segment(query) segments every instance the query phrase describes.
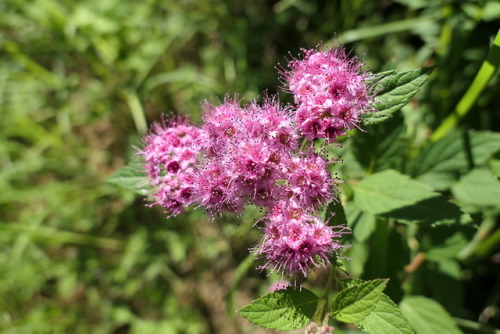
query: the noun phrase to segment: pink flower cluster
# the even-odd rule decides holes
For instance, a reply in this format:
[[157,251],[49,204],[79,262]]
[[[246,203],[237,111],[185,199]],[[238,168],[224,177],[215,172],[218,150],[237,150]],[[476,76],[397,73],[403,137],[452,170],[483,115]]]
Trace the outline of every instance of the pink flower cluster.
[[204,134],[202,130],[188,124],[187,120],[182,118],[175,118],[167,122],[153,124],[149,135],[144,138],[144,149],[139,152],[143,157],[145,162],[145,167],[149,176],[149,182],[156,191],[152,196],[153,203],[164,207],[171,216],[181,213],[194,202],[193,194],[197,188],[195,181],[195,168],[198,164],[198,155],[201,151]]
[[138,153],[145,159],[145,166],[153,188],[152,205],[161,205],[170,216],[176,216],[192,205],[204,208],[212,216],[227,212],[240,214],[248,203],[264,208],[267,213],[264,218],[262,243],[254,250],[264,261],[262,269],[276,270],[282,274],[306,274],[313,268],[326,265],[333,254],[342,247],[336,240],[349,230],[345,227],[329,225],[314,215],[319,208],[335,200],[336,187],[328,169],[331,162],[315,152],[312,145],[299,145],[302,136],[308,139],[325,138],[330,142],[360,121],[361,114],[369,108],[371,98],[369,89],[365,84],[366,75],[359,72],[361,65],[345,56],[343,48],[325,51],[305,50],[303,60],[292,60],[289,65],[291,69],[283,73],[297,105],[282,107],[277,100],[269,97],[261,104],[252,102],[242,106],[236,98],[226,97],[223,103],[216,105],[206,102],[202,106],[203,125],[195,126],[180,118],[154,125],[151,132],[145,139],[143,149]]
[[256,252],[260,254],[265,254],[265,262],[261,268],[268,268],[283,273],[300,273],[306,276],[308,271],[312,268],[326,265],[329,261],[330,255],[335,251],[344,247],[333,240],[342,237],[342,234],[347,232],[348,228],[340,226],[333,227],[326,224],[317,217],[308,212],[303,211],[300,207],[283,202],[271,209],[271,213],[267,217],[268,220],[265,228],[264,239],[261,245]]
[[371,109],[373,98],[370,87],[366,84],[367,74],[360,71],[362,65],[356,58],[352,59],[347,58],[343,47],[323,51],[303,50],[303,59],[296,59],[289,62],[289,70],[283,70],[282,75],[288,89],[294,96],[297,107],[295,118],[296,123],[302,134],[309,140],[317,138],[324,138],[330,143],[334,142],[341,135],[345,135],[346,131],[357,125],[361,119],[361,115]]

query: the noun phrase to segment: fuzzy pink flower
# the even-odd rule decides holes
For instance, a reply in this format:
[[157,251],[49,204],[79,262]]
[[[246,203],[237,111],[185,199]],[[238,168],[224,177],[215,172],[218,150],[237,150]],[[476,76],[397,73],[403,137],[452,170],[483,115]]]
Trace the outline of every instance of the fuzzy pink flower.
[[326,266],[331,256],[342,247],[336,240],[349,231],[346,227],[336,226],[328,226],[318,218],[302,210],[298,207],[289,206],[285,203],[277,206],[278,208],[266,217],[267,224],[265,228],[263,241],[261,245],[255,252],[266,261],[260,268],[278,272],[282,275],[290,275],[301,274],[306,277],[309,271],[316,267]]
[[[298,147],[298,135],[294,127],[293,121],[287,108],[282,108],[276,99],[266,98],[264,103],[260,105],[255,102],[242,106],[234,99],[226,97],[223,104],[216,106],[206,102],[203,106],[205,123],[202,128],[208,135],[203,145],[206,154],[199,164],[198,187],[195,200],[203,207],[207,208],[210,213],[215,214],[225,211],[240,212],[245,201],[267,208],[272,208],[283,194],[284,188],[278,181],[286,178],[287,164],[291,156]],[[230,186],[217,185],[218,192],[224,192],[217,203],[213,196],[212,189],[215,183],[230,184]],[[218,181],[219,177],[214,175],[210,170],[216,164],[220,170],[224,180]]]
[[197,156],[202,148],[201,144],[204,134],[202,130],[188,124],[186,119],[178,117],[168,121],[164,120],[160,123],[155,123],[152,127],[151,132],[144,138],[144,146],[138,153],[145,161],[144,166],[150,178],[150,183],[156,192],[151,195],[153,203],[164,207],[169,214],[173,216],[183,212],[185,208],[193,203],[193,194],[195,185],[193,181],[194,168],[198,163]]
[[203,128],[207,135],[208,140],[205,144],[205,150],[209,156],[216,156],[223,153],[230,147],[231,143],[235,141],[234,135],[241,131],[242,123],[246,117],[246,113],[244,109],[240,107],[239,103],[236,98],[232,99],[226,96],[224,103],[217,106],[205,101],[202,105],[202,118],[204,122]]
[[238,188],[234,186],[235,182],[235,175],[225,166],[225,162],[218,159],[211,159],[204,164],[199,166],[199,170],[195,178],[196,182],[195,197],[200,206],[206,209],[211,216],[224,212],[239,213],[243,211],[245,200]]
[[335,186],[327,167],[329,162],[322,157],[310,151],[300,156],[295,156],[289,164],[287,176],[288,184],[288,191],[289,197],[301,204],[305,208],[315,209],[320,205],[325,204],[334,199]]
[[324,51],[310,50],[303,50],[303,59],[294,59],[289,62],[289,70],[282,70],[281,73],[290,91],[294,96],[297,107],[295,118],[299,129],[307,139],[324,138],[330,143],[335,141],[338,136],[344,135],[346,131],[356,126],[361,120],[361,116],[372,108],[373,96],[370,86],[365,83],[369,76],[361,71],[362,63],[356,58],[348,59],[342,46]]

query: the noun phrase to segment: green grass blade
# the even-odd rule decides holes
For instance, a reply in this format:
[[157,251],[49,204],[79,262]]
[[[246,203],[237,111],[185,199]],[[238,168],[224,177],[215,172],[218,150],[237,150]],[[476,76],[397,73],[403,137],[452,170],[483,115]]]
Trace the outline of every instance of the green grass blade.
[[432,135],[430,139],[434,142],[442,138],[452,130],[457,125],[459,121],[465,117],[481,93],[487,85],[500,66],[500,29],[496,36],[493,44],[489,52],[478,73],[467,91],[457,105],[454,112],[448,116]]

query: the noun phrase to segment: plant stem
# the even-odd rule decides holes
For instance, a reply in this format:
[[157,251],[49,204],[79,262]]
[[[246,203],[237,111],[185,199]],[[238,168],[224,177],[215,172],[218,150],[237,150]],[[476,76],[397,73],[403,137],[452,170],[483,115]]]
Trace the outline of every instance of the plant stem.
[[500,334],[500,330],[497,330],[493,328],[484,326],[480,324],[473,321],[468,320],[459,318],[454,318],[455,323],[459,326],[463,328],[466,328],[474,330],[474,331],[486,334]]
[[146,120],[143,108],[139,98],[136,93],[131,90],[125,90],[121,93],[123,93],[132,116],[137,130],[140,134],[146,133],[148,129]]
[[477,230],[475,235],[468,245],[464,248],[457,254],[457,258],[461,261],[466,263],[476,258],[482,258],[492,251],[496,244],[498,239],[500,241],[500,235],[493,233],[496,226],[496,220],[491,217],[487,217],[482,222]]
[[317,309],[313,317],[314,321],[318,324],[323,324],[329,308],[328,303],[331,289],[334,287],[336,279],[336,267],[332,264],[330,269],[324,294],[321,298]]
[[251,252],[240,264],[237,268],[234,275],[230,289],[228,294],[226,308],[227,315],[231,318],[234,313],[234,305],[235,295],[236,291],[244,276],[250,269],[253,266],[256,256],[255,252]]
[[487,56],[480,69],[469,88],[457,105],[453,113],[449,115],[430,137],[430,140],[434,142],[437,141],[445,136],[457,125],[459,121],[465,117],[481,93],[489,82],[500,66],[500,29],[496,36],[492,46]]
[[305,148],[308,141],[306,138],[303,138],[303,140],[300,146],[299,151],[304,151]]

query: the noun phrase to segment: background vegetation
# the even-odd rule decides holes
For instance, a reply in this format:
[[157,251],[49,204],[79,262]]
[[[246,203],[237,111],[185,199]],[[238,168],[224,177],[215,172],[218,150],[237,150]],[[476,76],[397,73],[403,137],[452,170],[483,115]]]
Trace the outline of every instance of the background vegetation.
[[[0,0],[0,329],[8,333],[265,333],[240,318],[226,313],[228,294],[233,298],[229,308],[242,306],[266,291],[273,279],[249,266],[234,293],[230,293],[238,268],[260,235],[251,225],[258,215],[251,211],[241,220],[231,217],[229,222],[210,222],[200,210],[168,221],[160,210],[145,207],[143,198],[103,181],[131,158],[141,133],[164,113],[179,113],[199,121],[199,103],[204,99],[218,100],[228,93],[253,98],[266,89],[273,93],[280,84],[274,65],[286,62],[287,52],[297,55],[301,47],[313,47],[336,36],[374,72],[436,66],[430,79],[416,99],[404,109],[405,127],[398,139],[409,151],[418,149],[453,110],[473,80],[487,54],[500,21],[500,1],[410,0],[365,1],[245,0],[204,1],[192,0],[155,0],[133,1],[103,0]],[[378,230],[359,228],[352,241],[350,269],[356,276],[368,279],[384,276],[405,284],[413,293],[438,299],[466,333],[492,332],[475,323],[499,328],[500,264],[498,220],[500,197],[494,192],[483,206],[470,208],[475,223],[465,228],[405,240],[410,251],[416,242],[440,251],[431,260],[418,262],[415,256],[398,256],[399,248],[380,249]],[[498,76],[493,79],[460,125],[464,129],[500,131],[500,106]],[[325,282],[320,271],[307,282],[313,288]],[[401,297],[400,288],[391,285],[386,292],[397,302]],[[393,234],[386,236],[384,246],[401,242]],[[498,177],[499,156],[488,163]],[[384,273],[381,269],[380,252],[385,252]],[[395,166],[381,165],[378,170]]]

